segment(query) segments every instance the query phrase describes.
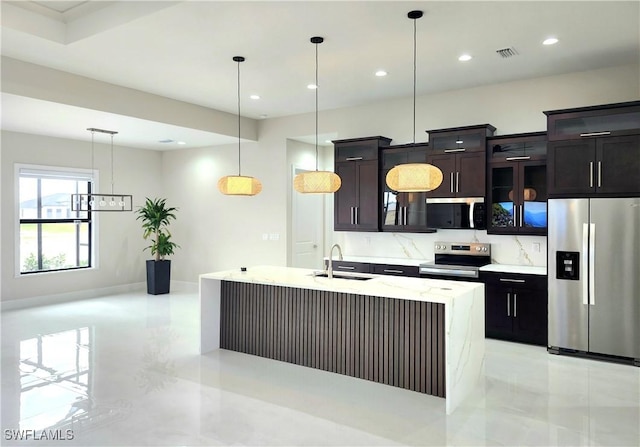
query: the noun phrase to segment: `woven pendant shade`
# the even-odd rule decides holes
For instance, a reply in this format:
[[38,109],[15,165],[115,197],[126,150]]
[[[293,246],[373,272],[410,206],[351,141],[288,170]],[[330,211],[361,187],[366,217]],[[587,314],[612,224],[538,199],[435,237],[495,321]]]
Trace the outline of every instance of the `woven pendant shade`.
[[333,172],[329,171],[309,171],[297,175],[294,179],[294,188],[297,192],[304,193],[334,193],[341,187],[341,180],[339,176]]
[[[533,188],[524,188],[523,193],[524,202],[525,201],[533,201],[537,198],[537,193],[535,189]],[[513,190],[509,190],[508,197],[510,201],[513,201]]]
[[262,188],[261,182],[256,178],[248,176],[226,176],[219,179],[218,184],[218,188],[220,192],[226,195],[232,195],[253,196],[261,192]]
[[387,185],[393,190],[399,192],[424,192],[431,191],[439,187],[443,179],[442,171],[437,167],[429,164],[417,163],[411,163],[407,164],[401,164],[394,167],[387,173],[386,180]]

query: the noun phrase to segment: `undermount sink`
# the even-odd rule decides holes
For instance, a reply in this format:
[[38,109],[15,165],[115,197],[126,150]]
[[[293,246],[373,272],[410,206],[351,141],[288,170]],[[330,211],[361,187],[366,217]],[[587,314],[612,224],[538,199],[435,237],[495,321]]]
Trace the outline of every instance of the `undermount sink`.
[[[333,274],[333,278],[340,279],[359,280],[363,281],[364,280],[368,280],[373,279],[373,277],[367,276],[360,276],[352,274],[338,273],[334,272]],[[319,277],[328,278],[328,273],[324,272],[314,272],[313,275],[315,277]]]

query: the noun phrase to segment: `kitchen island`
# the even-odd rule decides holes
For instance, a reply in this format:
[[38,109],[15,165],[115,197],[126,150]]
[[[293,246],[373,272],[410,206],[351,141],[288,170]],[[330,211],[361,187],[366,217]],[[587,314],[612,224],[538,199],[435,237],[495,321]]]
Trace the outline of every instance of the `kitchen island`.
[[233,270],[200,275],[201,339],[200,350],[202,354],[218,349],[228,349],[356,377],[445,398],[447,414],[451,413],[474,388],[480,377],[484,356],[484,284],[366,274],[329,278],[315,275],[319,272],[307,269],[265,266],[249,267],[247,271]]

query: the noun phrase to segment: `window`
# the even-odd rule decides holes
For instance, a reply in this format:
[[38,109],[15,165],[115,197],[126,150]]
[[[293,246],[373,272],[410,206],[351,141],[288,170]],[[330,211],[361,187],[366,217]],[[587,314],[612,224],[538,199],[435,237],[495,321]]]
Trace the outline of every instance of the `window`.
[[39,168],[21,167],[18,170],[19,185],[19,274],[28,274],[37,272],[87,268],[92,266],[92,225],[91,212],[71,211],[71,194],[91,193],[91,176],[88,172],[74,171],[65,172],[57,168]]

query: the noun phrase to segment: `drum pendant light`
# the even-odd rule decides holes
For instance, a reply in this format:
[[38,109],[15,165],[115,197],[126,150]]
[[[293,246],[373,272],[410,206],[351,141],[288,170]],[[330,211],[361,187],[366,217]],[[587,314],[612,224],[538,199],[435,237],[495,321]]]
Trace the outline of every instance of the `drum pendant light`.
[[[390,189],[399,192],[425,192],[434,190],[442,183],[443,177],[442,171],[438,167],[425,163],[408,163],[394,166],[387,174],[386,179],[386,183]],[[413,143],[415,146],[416,106],[416,20],[422,17],[422,11],[412,11],[408,13],[408,17],[414,21],[413,54]]]
[[297,175],[294,179],[294,189],[301,193],[334,193],[341,187],[341,180],[339,176],[333,172],[329,171],[318,171],[318,91],[319,87],[318,80],[318,45],[325,40],[321,37],[312,37],[310,40],[316,47],[315,82],[315,139],[316,167],[315,171],[305,172]]
[[241,138],[240,127],[241,123],[240,104],[240,63],[246,59],[241,56],[236,56],[232,58],[238,65],[237,72],[238,83],[237,81],[238,91],[238,175],[231,175],[220,178],[218,182],[218,188],[220,192],[226,195],[247,196],[253,196],[261,192],[262,186],[261,182],[257,179],[253,177],[241,175]]

